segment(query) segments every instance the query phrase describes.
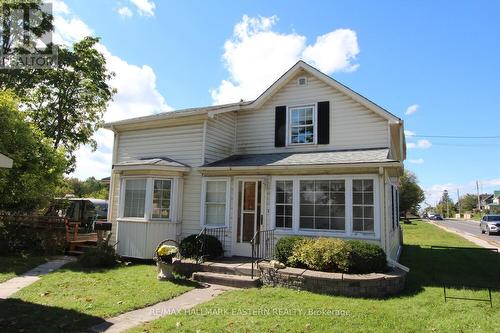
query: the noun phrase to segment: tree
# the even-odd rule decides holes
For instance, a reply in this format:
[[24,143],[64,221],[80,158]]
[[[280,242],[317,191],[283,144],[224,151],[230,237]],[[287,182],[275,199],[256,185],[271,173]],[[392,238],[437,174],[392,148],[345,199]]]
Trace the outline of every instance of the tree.
[[449,218],[449,217],[453,216],[456,212],[455,208],[455,204],[452,199],[451,199],[447,190],[444,190],[441,198],[436,208],[442,215]]
[[399,187],[400,195],[400,214],[402,214],[406,217],[408,213],[418,215],[418,211],[420,207],[420,203],[425,200],[425,196],[424,192],[418,184],[417,181],[416,175],[410,172],[405,170],[403,176],[400,177],[400,189]]
[[109,195],[109,186],[101,182],[94,177],[90,177],[83,181],[82,181],[77,178],[64,178],[64,184],[59,188],[58,195],[62,197],[69,195],[73,195],[77,197],[84,198],[82,197],[105,199],[107,200]]
[[0,169],[0,211],[6,211],[15,212],[36,210],[49,202],[53,197],[57,187],[61,183],[66,164],[64,148],[54,148],[52,140],[45,138],[41,130],[35,125],[27,121],[25,113],[19,110],[19,102],[12,92],[0,91],[0,123],[2,127],[0,134],[0,151],[13,159],[14,163],[12,169]]
[[465,194],[465,195],[461,197],[459,202],[462,212],[472,212],[477,206],[477,195],[473,194]]
[[91,137],[97,129],[102,126],[102,118],[108,104],[116,90],[110,87],[108,83],[114,74],[107,71],[105,57],[94,48],[100,39],[87,37],[81,41],[74,44],[72,50],[60,47],[57,67],[42,70],[37,74],[35,79],[36,83],[34,88],[29,91],[25,102],[29,116],[37,124],[47,137],[53,140],[54,148],[64,147],[68,157],[69,165],[68,171],[72,171],[75,160],[74,153],[81,145],[88,144],[95,150],[97,142]]

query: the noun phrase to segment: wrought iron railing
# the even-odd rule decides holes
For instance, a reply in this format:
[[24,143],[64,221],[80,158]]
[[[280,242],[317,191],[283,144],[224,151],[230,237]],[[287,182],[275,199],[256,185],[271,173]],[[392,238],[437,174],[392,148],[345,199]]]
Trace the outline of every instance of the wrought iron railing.
[[196,259],[198,263],[199,262],[203,261],[205,257],[207,257],[208,253],[207,242],[207,236],[212,236],[216,238],[220,241],[222,245],[223,251],[225,251],[225,239],[227,231],[227,226],[222,227],[204,227],[197,236],[196,239],[198,246],[198,255]]
[[257,231],[251,241],[252,249],[252,261],[251,276],[253,280],[254,274],[254,265],[257,265],[259,261],[266,260],[270,260],[274,258],[274,250],[275,244],[274,233],[275,229],[269,229]]

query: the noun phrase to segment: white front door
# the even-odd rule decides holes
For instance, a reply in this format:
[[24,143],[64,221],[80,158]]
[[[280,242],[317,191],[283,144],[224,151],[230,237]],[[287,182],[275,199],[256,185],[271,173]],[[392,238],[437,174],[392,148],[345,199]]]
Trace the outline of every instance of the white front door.
[[236,205],[236,216],[233,235],[233,255],[250,257],[252,253],[251,242],[256,232],[263,229],[265,212],[265,191],[263,179],[250,179],[237,180],[236,184],[237,188],[234,201]]

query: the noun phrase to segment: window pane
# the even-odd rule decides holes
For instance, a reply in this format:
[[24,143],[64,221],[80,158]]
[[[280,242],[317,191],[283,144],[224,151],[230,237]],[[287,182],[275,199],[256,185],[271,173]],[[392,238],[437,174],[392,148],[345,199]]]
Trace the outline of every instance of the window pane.
[[314,143],[314,109],[311,107],[302,107],[300,108],[294,108],[290,109],[290,143]]
[[154,187],[153,195],[153,199],[152,218],[162,218],[167,219],[171,216],[169,215],[170,209],[171,185],[171,180],[154,180],[153,189]]
[[353,216],[353,231],[364,232],[374,232],[374,181],[370,179],[364,179],[362,180],[353,180],[353,198],[352,196],[353,204],[352,210]]
[[[344,180],[304,180],[300,182],[300,227],[303,228],[323,230],[345,230],[345,184]],[[339,218],[332,223],[332,217]]]
[[276,215],[275,226],[278,228],[292,228],[292,213],[293,209],[292,205],[293,189],[293,181],[276,181],[276,194],[275,217]]
[[144,217],[145,209],[146,180],[147,179],[126,179],[125,182],[125,188],[124,217]]
[[206,180],[205,207],[205,225],[225,225],[226,200],[226,189],[227,181]]

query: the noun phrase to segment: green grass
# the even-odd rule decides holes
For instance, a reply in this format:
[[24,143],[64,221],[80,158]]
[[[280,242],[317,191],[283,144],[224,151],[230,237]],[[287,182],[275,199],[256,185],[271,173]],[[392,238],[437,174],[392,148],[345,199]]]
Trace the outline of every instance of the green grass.
[[[454,250],[430,250],[431,245],[466,247],[475,247],[472,243],[427,223],[418,221],[404,226],[405,246],[401,261],[411,268],[405,292],[401,296],[384,299],[364,299],[322,295],[280,288],[266,288],[227,292],[210,302],[199,306],[188,312],[165,317],[131,330],[133,332],[392,332],[500,332],[500,291],[493,291],[494,308],[490,308],[489,303],[451,300],[444,304],[441,281],[449,279],[462,286],[477,282],[478,276],[476,270],[498,280],[497,270],[488,270],[493,260],[487,253],[464,249]],[[488,293],[483,289],[474,290],[457,288],[448,291],[456,295],[486,298]]]
[[22,255],[17,256],[4,256],[0,257],[0,283],[20,275],[41,264],[45,263],[48,260],[45,258],[40,256]]
[[16,293],[13,298],[0,303],[0,327],[6,327],[12,331],[48,332],[71,331],[86,328],[109,317],[135,309],[144,307],[179,295],[193,288],[193,283],[183,280],[173,282],[156,280],[156,268],[152,265],[141,265],[121,266],[113,269],[91,270],[82,268],[78,263],[71,263],[52,273],[44,276],[40,280]]

